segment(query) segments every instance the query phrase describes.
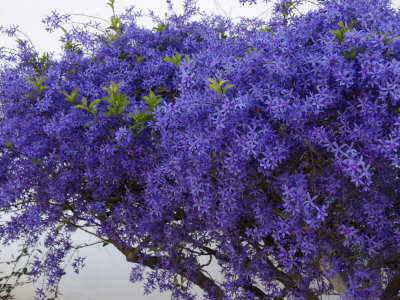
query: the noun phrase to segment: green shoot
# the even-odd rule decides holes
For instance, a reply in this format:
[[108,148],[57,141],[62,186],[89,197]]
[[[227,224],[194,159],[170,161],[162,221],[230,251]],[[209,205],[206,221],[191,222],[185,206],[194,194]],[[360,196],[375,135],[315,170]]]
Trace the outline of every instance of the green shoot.
[[[46,76],[41,77],[40,79],[36,76],[34,77],[29,77],[28,82],[32,84],[35,87],[34,90],[39,96],[40,97],[45,89],[49,87],[48,86],[43,84],[43,83],[46,78]],[[26,95],[32,98],[33,96],[29,94]]]
[[112,81],[109,88],[103,86],[103,90],[108,91],[109,95],[109,97],[104,97],[101,99],[109,103],[108,107],[108,111],[104,113],[105,116],[112,115],[117,116],[123,114],[125,110],[125,107],[131,103],[127,101],[128,97],[127,95],[121,95],[121,94],[118,90],[122,83],[122,82],[116,84]]
[[143,62],[144,58],[144,57],[137,55],[136,56],[136,61],[138,64]]
[[74,104],[75,104],[77,98],[79,94],[78,93],[79,89],[77,88],[75,89],[71,92],[71,94],[66,93],[68,92],[62,91],[58,91],[62,94],[66,96],[66,100],[71,103]]
[[160,95],[155,95],[155,94],[151,89],[149,95],[150,96],[145,96],[143,97],[148,105],[153,109],[157,107],[159,103],[163,100]]
[[[350,31],[352,31],[352,27],[347,24],[347,22],[344,23],[341,21],[337,23],[341,28],[338,30],[330,30],[331,33],[335,35],[338,40],[339,44],[342,44],[343,41],[346,33]],[[351,23],[353,27],[357,25],[359,21],[353,20],[352,19]]]
[[75,108],[79,108],[88,111],[86,112],[90,112],[93,116],[97,116],[97,108],[98,104],[102,101],[99,99],[97,99],[90,103],[89,107],[87,106],[88,102],[86,98],[84,97],[82,97],[81,100],[82,104],[79,104],[74,106]]
[[152,28],[160,32],[164,31],[166,29],[166,25],[162,23],[158,26],[156,27],[154,27]]
[[179,67],[181,63],[181,61],[183,54],[177,54],[173,57],[166,57],[165,56],[164,61],[173,63],[174,64]]
[[222,88],[223,84],[227,82],[227,80],[221,80],[218,76],[216,81],[210,78],[206,79],[209,80],[211,83],[209,85],[210,88],[216,92],[223,98],[228,89],[229,89],[235,86],[232,84],[226,85],[224,89],[222,91]]

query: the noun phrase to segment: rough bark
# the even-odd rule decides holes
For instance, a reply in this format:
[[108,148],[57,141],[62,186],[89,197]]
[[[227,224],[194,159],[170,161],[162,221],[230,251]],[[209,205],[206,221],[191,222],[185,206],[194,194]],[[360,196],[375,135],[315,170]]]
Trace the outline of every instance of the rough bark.
[[[196,278],[193,282],[197,285],[204,290],[212,293],[213,294],[217,295],[217,299],[224,299],[224,293],[222,290],[213,280],[206,276],[200,271],[196,274]],[[134,263],[139,263],[139,253],[140,249],[139,247],[131,249],[123,248],[114,243],[114,245],[119,251],[125,255],[127,261]],[[151,256],[140,262],[140,263],[152,269],[154,269],[161,261],[159,257],[155,256]],[[186,270],[185,272],[184,268],[182,271],[177,274],[187,278]]]
[[397,274],[391,279],[383,293],[381,297],[381,300],[393,300],[400,299],[400,297],[397,297],[398,294],[400,290],[400,274]]
[[[327,279],[331,282],[331,283],[338,294],[342,296],[344,295],[347,288],[346,282],[341,274],[338,272],[332,277]],[[320,268],[323,273],[326,273],[326,271],[331,269],[331,267],[326,257],[322,257],[320,261]]]

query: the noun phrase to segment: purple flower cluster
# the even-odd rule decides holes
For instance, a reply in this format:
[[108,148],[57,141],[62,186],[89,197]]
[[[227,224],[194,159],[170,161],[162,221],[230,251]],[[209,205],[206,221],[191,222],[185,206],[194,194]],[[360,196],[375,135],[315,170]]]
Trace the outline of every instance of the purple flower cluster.
[[[110,19],[110,26],[98,33],[89,30],[87,26],[65,30],[62,55],[58,60],[47,54],[40,55],[21,41],[18,53],[0,52],[4,63],[0,71],[0,212],[9,216],[0,226],[0,240],[7,242],[25,238],[32,247],[43,237],[48,251],[35,259],[29,271],[32,281],[43,275],[48,278],[47,291],[54,291],[64,272],[62,268],[75,247],[70,239],[70,233],[79,229],[98,237],[105,245],[112,244],[134,264],[130,278],[133,283],[145,279],[145,291],[170,290],[176,298],[195,299],[191,287],[198,284],[207,299],[319,299],[320,295],[338,294],[347,299],[392,299],[400,292],[400,183],[399,179],[400,111],[400,14],[392,9],[387,0],[319,0],[316,8],[301,16],[295,8],[305,1],[277,1],[271,21],[243,20],[237,23],[219,16],[196,18],[198,11],[193,1],[186,1],[183,15],[173,14],[150,30],[139,27],[136,22],[138,15],[132,9]],[[67,18],[54,13],[43,22],[51,29],[59,27]],[[215,281],[209,273],[211,261],[219,265],[223,281]],[[77,272],[83,266],[83,258],[78,257],[72,263]],[[39,290],[37,297],[44,297],[45,290]]]

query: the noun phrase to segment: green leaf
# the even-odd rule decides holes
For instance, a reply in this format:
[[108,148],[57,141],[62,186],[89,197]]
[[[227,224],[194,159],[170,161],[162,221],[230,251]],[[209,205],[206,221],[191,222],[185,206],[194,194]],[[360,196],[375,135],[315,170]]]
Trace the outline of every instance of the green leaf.
[[144,57],[137,55],[136,56],[136,61],[138,64],[143,62],[144,58]]
[[221,80],[218,76],[216,81],[210,78],[206,79],[209,80],[211,83],[209,85],[210,88],[216,92],[223,98],[228,89],[232,88],[235,85],[231,84],[226,86],[225,87],[223,91],[222,88],[223,84],[227,82],[227,80]]
[[57,231],[61,230],[61,228],[67,224],[68,223],[69,223],[72,218],[72,216],[69,216],[71,217],[67,217],[64,221],[63,219],[62,224],[57,227],[56,230]]
[[155,91],[157,92],[155,93],[169,92],[171,91],[163,87],[157,87]]
[[78,88],[74,89],[71,93],[72,94],[68,94],[68,93],[64,91],[60,91],[58,92],[66,96],[66,99],[67,101],[73,103],[71,104],[75,104],[77,98],[79,94],[78,91],[80,90]]
[[154,27],[152,28],[160,32],[164,31],[166,29],[166,25],[162,23],[158,26],[156,27]]
[[84,106],[87,106],[87,99],[84,97],[83,98],[82,96],[81,101]]
[[359,52],[365,51],[365,49],[364,48],[356,47],[358,48],[354,48],[350,51],[352,52],[342,52],[342,54],[345,58],[355,60]]
[[138,135],[140,133],[145,129],[149,127],[146,125],[144,125],[141,127],[140,128],[137,132]]
[[272,31],[272,28],[259,28],[259,31],[264,32],[268,32],[268,33]]
[[279,214],[280,217],[285,220],[286,219],[287,219],[291,216],[289,214],[285,213],[284,214],[283,212]]
[[[42,57],[38,57],[38,53],[36,51],[33,55],[33,56],[32,60],[23,63],[24,66],[28,66],[28,65],[32,66],[35,73],[36,74],[41,74],[45,73],[48,69],[53,63],[53,62],[49,60],[50,56],[49,54],[45,52]],[[18,40],[16,41],[19,43],[22,41]]]
[[227,90],[234,87],[234,85],[232,84],[228,85],[226,85],[224,89],[223,94],[225,94]]
[[153,109],[157,107],[159,103],[163,101],[163,100],[160,95],[155,95],[155,94],[151,89],[149,92],[149,96],[144,96],[143,99],[145,99],[146,103]]
[[102,115],[107,116],[112,115],[117,116],[117,114],[115,108],[115,107],[108,105],[107,108],[109,110]]
[[174,64],[179,67],[181,63],[181,61],[183,54],[177,54],[173,57],[166,57],[165,56],[164,61],[173,63]]
[[103,115],[107,116],[109,115],[113,115],[117,116],[122,114],[125,110],[125,107],[131,103],[127,101],[128,97],[127,95],[121,95],[121,94],[118,90],[122,83],[123,82],[121,82],[117,84],[116,83],[112,81],[109,88],[105,87],[101,88],[104,90],[109,92],[109,97],[103,97],[102,100],[106,101],[110,104],[108,107],[108,112],[104,113]]
[[9,141],[6,142],[6,147],[10,149],[14,148],[13,147],[12,143]]
[[255,52],[255,48],[253,47],[248,47],[246,51],[246,53],[250,55],[250,56]]
[[107,28],[110,29],[116,34],[111,34],[107,37],[113,41],[114,41],[118,38],[122,30],[123,25],[119,17],[113,16],[111,18],[111,25]]
[[365,258],[366,256],[365,250],[363,248],[360,253],[362,258]]
[[68,51],[73,53],[80,54],[82,53],[82,50],[78,47],[82,45],[78,43],[74,43],[70,40],[65,43],[64,49]]
[[[127,116],[128,116],[134,119],[134,125],[130,126],[130,130],[131,129],[138,129],[137,135],[138,134],[145,129],[149,127],[147,125],[143,126],[142,126],[144,124],[145,123],[152,120],[152,114],[148,112],[142,112],[136,111],[135,114],[128,113]],[[141,127],[139,130],[140,125]]]
[[97,114],[97,108],[98,104],[102,101],[99,99],[97,99],[93,101],[89,106],[89,110],[95,117]]
[[46,78],[46,76],[41,77],[40,79],[36,76],[34,77],[29,77],[28,82],[32,84],[35,88],[34,90],[38,93],[39,97],[40,97],[42,93],[48,87],[47,85],[43,85],[43,83]]
[[108,0],[110,1],[106,4],[109,5],[112,9],[114,12],[114,4],[115,0]]
[[87,111],[89,111],[88,107],[83,105],[82,105],[78,104],[80,105],[76,105],[73,107],[83,109]]
[[[330,30],[330,33],[335,34],[335,35],[338,40],[339,44],[343,44],[342,43],[345,37],[345,35],[348,31],[352,31],[352,27],[351,27],[345,22],[340,21],[340,22],[336,23],[341,27],[339,30]],[[353,20],[350,22],[354,25],[358,24],[356,20]],[[353,22],[354,21],[356,22]]]

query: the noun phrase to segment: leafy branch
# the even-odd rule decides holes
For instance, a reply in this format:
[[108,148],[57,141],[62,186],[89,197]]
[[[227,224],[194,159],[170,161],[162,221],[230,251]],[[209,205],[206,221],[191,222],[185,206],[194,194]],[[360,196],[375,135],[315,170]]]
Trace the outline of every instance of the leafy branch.
[[[36,76],[32,77],[29,77],[28,82],[32,84],[34,86],[34,90],[38,95],[40,98],[44,90],[48,88],[48,86],[43,84],[45,79],[46,79],[46,76],[39,78]],[[25,95],[32,98],[35,97],[31,94],[27,94]]]
[[121,86],[122,82],[116,84],[112,81],[109,88],[105,87],[101,88],[104,90],[109,92],[109,97],[102,97],[102,101],[103,100],[111,104],[107,106],[108,109],[109,110],[102,115],[106,116],[111,115],[118,116],[124,113],[125,109],[126,106],[130,104],[128,100],[128,96],[126,95],[121,95],[120,91],[118,91],[119,87]]

